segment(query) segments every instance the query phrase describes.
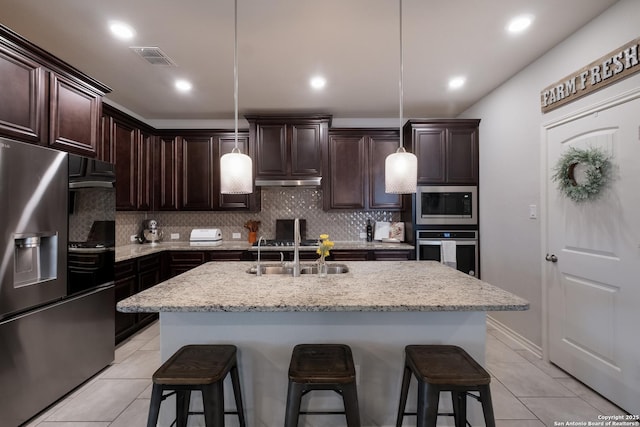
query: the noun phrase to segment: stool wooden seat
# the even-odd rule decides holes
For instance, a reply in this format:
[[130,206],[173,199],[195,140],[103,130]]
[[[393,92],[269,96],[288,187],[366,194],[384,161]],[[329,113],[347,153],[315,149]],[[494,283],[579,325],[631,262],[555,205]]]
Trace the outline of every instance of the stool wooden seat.
[[[453,404],[453,415],[456,427],[463,427],[467,425],[466,416],[466,396],[472,396],[480,401],[484,412],[485,426],[490,427],[495,427],[495,423],[490,392],[490,375],[465,351],[460,347],[448,345],[410,345],[405,348],[405,364],[396,426],[401,427],[404,416],[408,391],[412,373],[418,381],[417,427],[435,426],[438,414],[439,394],[443,391],[451,392]],[[468,392],[479,392],[478,397]]]
[[[147,427],[156,427],[160,408],[162,400],[174,394],[176,395],[176,423],[178,427],[186,427],[188,416],[198,413],[189,412],[190,394],[194,389],[202,392],[205,422],[206,426],[214,427],[224,426],[224,414],[238,414],[240,426],[246,427],[242,402],[236,354],[237,350],[236,346],[230,345],[188,345],[181,348],[164,363],[152,376],[153,384]],[[233,412],[224,412],[223,380],[230,372],[237,410]],[[164,395],[165,390],[172,392]]]
[[[355,368],[350,347],[342,344],[301,344],[294,347],[289,368],[289,380],[285,420],[285,427],[297,427],[299,414],[345,414],[348,427],[360,427],[360,421],[357,396]],[[300,407],[302,396],[313,390],[332,390],[343,396],[344,412],[334,412],[312,411],[300,412]]]

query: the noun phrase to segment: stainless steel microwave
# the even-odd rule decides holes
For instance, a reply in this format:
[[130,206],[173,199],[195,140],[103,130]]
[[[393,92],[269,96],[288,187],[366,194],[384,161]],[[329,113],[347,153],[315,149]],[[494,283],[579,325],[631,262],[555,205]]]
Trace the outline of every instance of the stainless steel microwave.
[[478,225],[477,186],[418,186],[416,194],[415,212],[416,220],[416,224],[425,225]]

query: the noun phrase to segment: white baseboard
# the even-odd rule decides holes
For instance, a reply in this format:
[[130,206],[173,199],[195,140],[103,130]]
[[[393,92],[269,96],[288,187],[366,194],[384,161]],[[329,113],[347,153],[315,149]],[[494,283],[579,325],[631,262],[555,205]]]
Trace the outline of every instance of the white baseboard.
[[499,321],[487,314],[487,324],[492,327],[506,338],[511,340],[517,343],[525,349],[529,351],[541,359],[543,353],[542,348],[519,334],[515,331]]

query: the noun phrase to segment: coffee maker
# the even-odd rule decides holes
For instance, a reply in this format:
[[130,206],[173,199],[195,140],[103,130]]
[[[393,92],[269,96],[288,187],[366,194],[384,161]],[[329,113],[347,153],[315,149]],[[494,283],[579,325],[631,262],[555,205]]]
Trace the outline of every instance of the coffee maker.
[[137,239],[139,243],[159,243],[162,239],[163,235],[162,231],[158,227],[157,220],[153,219],[147,219],[142,222],[142,228]]

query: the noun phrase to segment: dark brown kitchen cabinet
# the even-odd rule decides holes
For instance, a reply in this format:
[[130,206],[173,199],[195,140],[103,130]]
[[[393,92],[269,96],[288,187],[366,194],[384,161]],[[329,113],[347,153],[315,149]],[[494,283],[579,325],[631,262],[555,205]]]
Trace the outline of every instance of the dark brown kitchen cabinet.
[[140,123],[110,107],[105,107],[105,113],[102,119],[103,125],[101,148],[103,153],[112,152],[110,161],[115,162],[116,174],[116,209],[122,211],[142,210],[146,211],[151,209],[153,201],[153,153],[155,136]]
[[[135,260],[129,260],[116,263],[114,268],[115,272],[115,304],[124,299],[136,293],[137,285],[137,269]],[[137,313],[123,313],[118,311],[114,305],[115,315],[115,342],[118,343],[134,332],[137,320]]]
[[206,251],[171,251],[169,254],[169,258],[168,262],[169,266],[169,279],[192,269],[206,262],[207,257]]
[[372,250],[333,250],[328,260],[335,261],[402,261],[411,259],[412,249],[401,250],[397,249],[391,250],[376,249]]
[[[130,260],[122,261],[115,263],[115,303],[153,286],[165,280],[161,273],[161,254],[153,254]],[[115,315],[115,342],[118,343],[155,320],[158,317],[157,313],[123,313],[116,310]]]
[[480,120],[472,119],[438,119],[436,120],[409,120],[403,128],[404,138],[409,151],[413,152],[418,157],[418,184],[463,184],[478,185],[478,130]]
[[255,176],[256,180],[279,180],[302,179],[320,177],[322,173],[322,147],[326,145],[331,116],[322,115],[304,116],[278,115],[262,115],[258,116],[245,116],[250,125],[249,134],[250,154],[254,160]]
[[6,27],[0,25],[0,135],[42,145],[91,157],[97,157],[100,138],[100,121],[103,95],[111,90],[110,89],[47,52],[36,46]]
[[153,175],[153,153],[155,137],[150,133],[143,130],[138,130],[138,181],[137,209],[147,211],[152,209],[153,199],[153,186],[154,182]]
[[[255,211],[259,211],[261,199],[259,188],[254,188],[254,192],[250,194],[220,194],[220,177],[216,175],[214,181],[214,191],[217,197],[216,204],[216,210],[232,210],[236,211],[240,210]],[[214,136],[215,146],[217,150],[217,158],[219,159],[224,154],[231,153],[235,146],[235,137],[233,133],[219,134]],[[245,132],[238,135],[238,147],[244,155],[249,153],[249,141],[248,134]],[[219,160],[215,165],[219,165]],[[219,166],[217,169],[219,174]]]
[[388,131],[370,132],[368,135],[368,162],[367,166],[368,172],[368,209],[393,210],[401,210],[403,207],[403,200],[401,195],[395,194],[390,194],[385,192],[385,162],[387,156],[396,152],[399,146],[399,131]]
[[45,70],[40,64],[2,44],[2,39],[0,34],[0,135],[5,136],[32,143],[43,144],[47,138],[47,116],[45,106]]
[[188,136],[182,138],[182,197],[181,210],[211,210],[215,209],[214,186],[213,180],[216,173],[219,169],[215,158],[213,138],[209,136]]
[[353,135],[341,133],[330,135],[328,145],[328,167],[324,182],[323,201],[325,210],[334,209],[366,209],[367,183],[367,154],[366,137],[358,134]]
[[326,160],[325,179],[323,185],[323,206],[325,210],[342,209],[361,209],[372,210],[376,209],[393,210],[402,210],[403,202],[401,195],[389,194],[385,193],[385,176],[384,165],[387,155],[396,151],[399,146],[398,130],[384,129],[379,130],[369,129],[331,129],[327,149],[324,155]]
[[246,251],[240,250],[226,250],[222,251],[208,251],[207,258],[208,261],[242,261],[245,257]]
[[332,250],[329,257],[329,261],[367,261],[369,258],[369,250]]
[[[137,291],[140,292],[154,286],[162,281],[161,270],[161,254],[151,254],[137,259]],[[139,329],[147,325],[153,321],[158,317],[157,313],[139,313],[137,319],[138,329]]]
[[370,259],[378,261],[403,261],[411,259],[413,250],[375,250],[371,252]]
[[[212,131],[166,131],[159,135],[154,155],[155,172],[154,205],[156,210],[237,211],[260,211],[260,189],[249,195],[224,195],[220,193],[219,159],[224,154],[232,151],[235,145],[235,139],[233,131]],[[239,132],[238,146],[244,154],[248,152],[248,133]]]
[[179,137],[175,136],[161,136],[157,138],[156,147],[154,154],[154,165],[155,169],[154,174],[154,209],[163,211],[166,210],[178,210],[180,206],[181,165],[182,161],[181,142]]
[[50,147],[92,157],[97,156],[100,136],[100,122],[102,106],[102,96],[70,79],[50,73],[49,89],[50,107]]
[[116,210],[137,210],[138,184],[138,149],[137,130],[134,126],[120,120],[113,118],[109,118],[109,135],[115,154],[114,158],[116,173]]

